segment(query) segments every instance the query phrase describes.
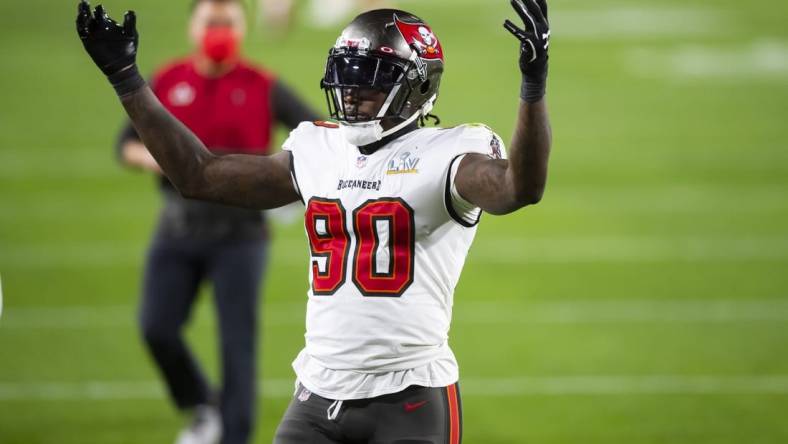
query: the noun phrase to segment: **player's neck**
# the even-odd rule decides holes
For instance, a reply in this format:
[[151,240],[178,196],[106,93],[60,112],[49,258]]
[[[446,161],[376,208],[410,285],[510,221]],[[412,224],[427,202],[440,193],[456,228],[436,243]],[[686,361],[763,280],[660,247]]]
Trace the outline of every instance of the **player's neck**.
[[193,56],[193,65],[197,73],[203,77],[212,78],[221,77],[234,69],[237,65],[239,61],[237,57],[230,60],[220,62],[216,62],[202,54],[198,53]]
[[361,153],[365,155],[369,155],[391,142],[398,138],[415,130],[419,128],[417,122],[412,122],[412,123],[404,127],[398,131],[385,137],[378,141],[371,144],[365,145],[358,148]]

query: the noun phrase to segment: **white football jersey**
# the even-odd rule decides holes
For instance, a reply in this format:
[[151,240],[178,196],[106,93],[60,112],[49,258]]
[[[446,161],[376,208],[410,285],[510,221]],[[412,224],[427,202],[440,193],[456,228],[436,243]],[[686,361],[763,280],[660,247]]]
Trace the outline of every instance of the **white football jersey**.
[[346,141],[335,124],[324,122],[304,122],[293,131],[282,147],[293,154],[293,179],[305,205],[305,228],[311,252],[305,342],[305,347],[292,364],[300,382],[308,389],[324,397],[338,400],[367,398],[400,391],[409,385],[446,386],[458,381],[457,362],[448,345],[454,291],[475,232],[481,211],[463,200],[454,187],[454,175],[464,153],[479,153],[500,159],[506,155],[501,139],[484,125],[465,125],[447,129],[421,128],[396,139],[368,156]]

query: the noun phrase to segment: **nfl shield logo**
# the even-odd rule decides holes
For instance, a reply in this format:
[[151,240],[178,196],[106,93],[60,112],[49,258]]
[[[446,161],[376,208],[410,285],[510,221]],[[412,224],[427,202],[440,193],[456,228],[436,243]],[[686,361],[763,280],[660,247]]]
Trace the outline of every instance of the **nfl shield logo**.
[[357,158],[356,164],[357,168],[362,168],[366,166],[367,161],[367,157],[362,155]]
[[302,388],[301,392],[298,396],[298,400],[302,402],[303,402],[307,401],[310,397],[311,396],[311,392],[307,389],[303,387]]
[[491,152],[491,156],[495,159],[501,159],[502,157],[501,149],[499,140],[498,139],[495,135],[493,135],[490,144]]

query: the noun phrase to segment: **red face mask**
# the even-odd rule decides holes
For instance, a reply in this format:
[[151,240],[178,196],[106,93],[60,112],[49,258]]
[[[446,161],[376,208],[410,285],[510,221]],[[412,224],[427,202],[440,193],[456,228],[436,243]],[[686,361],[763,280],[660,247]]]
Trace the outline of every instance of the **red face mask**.
[[217,63],[225,62],[234,59],[238,55],[239,49],[239,39],[231,27],[227,26],[213,26],[206,29],[202,42],[201,49],[202,53],[213,61]]

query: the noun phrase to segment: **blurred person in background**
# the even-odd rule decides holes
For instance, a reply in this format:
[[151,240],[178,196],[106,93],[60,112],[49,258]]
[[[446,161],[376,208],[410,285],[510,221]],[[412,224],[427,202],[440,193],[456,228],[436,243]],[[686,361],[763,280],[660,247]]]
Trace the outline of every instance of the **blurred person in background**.
[[[166,383],[175,406],[192,415],[190,424],[177,437],[178,444],[223,442],[229,444],[247,443],[250,439],[255,415],[256,344],[258,317],[258,297],[266,261],[267,243],[266,221],[262,212],[182,198],[165,177],[159,175],[164,204],[146,261],[139,320],[144,340]],[[195,49],[192,55],[166,65],[153,76],[151,85],[159,100],[213,152],[219,154],[239,153],[261,155],[269,154],[272,132],[277,122],[292,130],[302,121],[316,120],[317,116],[280,79],[243,59],[239,53],[246,26],[245,11],[242,0],[195,0],[192,5],[189,36]],[[222,370],[221,390],[213,390],[181,335],[202,282],[212,282],[220,334]],[[161,170],[129,122],[121,132],[117,146],[119,158],[124,165],[161,174]]]

